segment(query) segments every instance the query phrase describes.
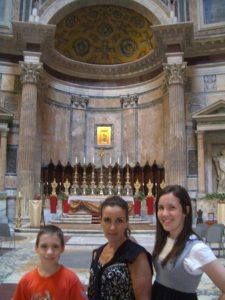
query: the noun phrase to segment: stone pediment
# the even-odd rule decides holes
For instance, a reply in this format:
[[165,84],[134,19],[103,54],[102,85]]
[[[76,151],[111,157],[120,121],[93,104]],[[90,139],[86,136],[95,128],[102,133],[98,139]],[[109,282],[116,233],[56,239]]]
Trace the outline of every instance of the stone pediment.
[[225,128],[225,100],[220,100],[202,109],[193,115],[192,117],[197,123],[197,130],[224,130]]
[[0,107],[0,123],[5,123],[9,121],[13,118],[13,114],[8,110],[2,107]]
[[225,122],[225,100],[220,100],[202,109],[196,113],[192,116],[197,122],[206,121],[214,121],[218,120],[219,121],[224,120]]

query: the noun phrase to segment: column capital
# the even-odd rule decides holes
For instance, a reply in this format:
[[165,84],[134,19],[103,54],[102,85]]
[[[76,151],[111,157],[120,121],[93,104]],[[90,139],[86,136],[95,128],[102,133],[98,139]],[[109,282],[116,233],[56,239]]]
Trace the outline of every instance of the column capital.
[[0,139],[2,137],[6,138],[8,134],[9,129],[8,128],[3,130],[2,131],[0,127]]
[[175,64],[169,64],[165,63],[164,62],[163,67],[165,74],[165,82],[167,86],[169,86],[175,84],[179,84],[183,85],[184,83],[185,75],[185,71],[187,63],[185,62],[184,62],[180,64],[173,63]]
[[72,107],[76,108],[85,109],[88,105],[89,101],[89,97],[86,96],[76,95],[75,94],[71,96],[71,101]]
[[137,106],[138,100],[138,95],[134,94],[135,95],[130,95],[122,96],[120,97],[120,101],[123,108],[133,108]]
[[22,84],[26,83],[30,83],[37,84],[40,78],[41,73],[42,69],[42,63],[38,63],[36,64],[29,62],[20,62],[21,74],[21,80]]

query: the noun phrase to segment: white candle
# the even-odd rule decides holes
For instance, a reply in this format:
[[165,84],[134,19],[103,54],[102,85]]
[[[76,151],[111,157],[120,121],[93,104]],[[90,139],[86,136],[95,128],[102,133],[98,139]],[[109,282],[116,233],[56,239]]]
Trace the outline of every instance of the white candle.
[[21,196],[21,192],[19,190],[18,195],[19,199]]
[[94,156],[93,154],[93,160],[92,158],[93,163],[93,165],[95,161]]
[[118,165],[119,163],[119,156],[118,158]]
[[127,155],[126,161],[128,165],[129,164],[129,160]]
[[75,158],[75,164],[77,164],[78,160],[77,159],[77,155]]
[[84,155],[84,161],[83,161],[85,165],[85,160],[86,162],[85,157]]
[[112,160],[110,156],[109,162],[110,166],[112,164]]

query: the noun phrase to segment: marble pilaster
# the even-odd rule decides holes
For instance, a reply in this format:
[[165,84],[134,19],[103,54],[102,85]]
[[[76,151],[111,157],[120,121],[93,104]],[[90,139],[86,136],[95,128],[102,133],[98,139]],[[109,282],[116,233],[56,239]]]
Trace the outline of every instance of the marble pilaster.
[[6,163],[7,143],[7,138],[8,128],[3,131],[0,127],[0,155],[1,159],[0,162],[0,191],[3,191],[5,188],[5,181]]
[[184,79],[186,64],[182,58],[182,53],[176,53],[174,55],[170,53],[167,57],[167,64],[164,64],[165,82],[168,88],[169,95],[168,104],[168,135],[166,140],[167,144],[165,148],[166,153],[166,157],[165,168],[166,176],[165,174],[167,184],[179,184],[187,188],[187,180],[186,145],[185,122],[184,90]]
[[[71,136],[72,144],[72,152],[70,156],[71,161],[74,163],[75,161],[75,156],[76,158],[77,156],[79,161],[83,161],[84,157],[86,157],[86,139],[87,137],[85,133],[87,132],[86,107],[87,108],[89,102],[89,98],[84,96],[73,94],[71,97],[71,128],[72,138]],[[83,153],[83,157],[79,157],[78,152],[79,153]]]
[[123,153],[125,157],[121,157],[122,163],[123,164],[127,163],[125,159],[129,159],[129,163],[134,164],[138,160],[137,155],[137,144],[136,144],[138,132],[136,108],[138,103],[138,95],[134,94],[135,95],[129,95],[120,97],[121,105],[123,109],[122,112],[122,117],[121,132],[123,136],[122,138],[123,142],[122,149],[121,153]]
[[22,202],[21,205],[21,213],[24,218],[28,217],[29,213],[29,200],[33,199],[35,191],[35,152],[37,140],[36,139],[37,117],[37,85],[40,75],[42,65],[39,61],[40,52],[36,56],[33,53],[31,56],[27,55],[24,62],[20,62],[21,71],[22,93],[20,119],[19,146],[18,150],[17,171],[17,191],[21,193]]
[[198,131],[197,134],[197,140],[198,158],[198,196],[201,197],[205,195],[205,160],[204,141],[204,131]]

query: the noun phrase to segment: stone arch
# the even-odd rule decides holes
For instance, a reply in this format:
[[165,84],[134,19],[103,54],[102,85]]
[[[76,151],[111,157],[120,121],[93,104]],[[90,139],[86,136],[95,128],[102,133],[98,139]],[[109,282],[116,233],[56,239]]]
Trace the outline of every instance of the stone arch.
[[[141,3],[137,0],[125,0],[121,1],[117,0],[106,1],[108,5],[118,5],[128,7],[137,11],[144,16],[150,20],[154,25],[158,25],[162,24],[163,25],[171,23],[170,16],[170,11],[168,7],[159,0],[150,0],[146,3]],[[40,9],[39,15],[40,17],[40,22],[44,24],[57,24],[58,20],[67,15],[71,10],[81,8],[80,1],[76,0],[47,0],[44,4]],[[95,5],[106,3],[104,1],[96,1],[93,4],[93,1],[86,1],[85,6],[96,4]]]

